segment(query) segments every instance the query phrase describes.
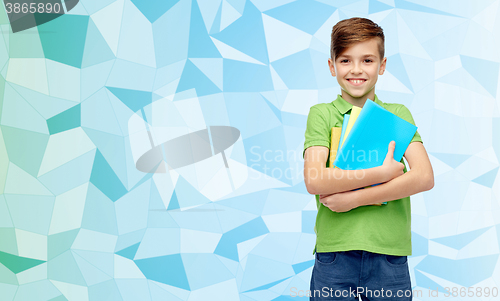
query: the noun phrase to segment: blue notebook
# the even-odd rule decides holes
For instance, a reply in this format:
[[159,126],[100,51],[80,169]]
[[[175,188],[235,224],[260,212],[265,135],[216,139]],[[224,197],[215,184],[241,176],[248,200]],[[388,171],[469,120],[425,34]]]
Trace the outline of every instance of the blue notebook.
[[401,161],[403,155],[417,130],[416,126],[399,117],[385,109],[371,100],[367,100],[364,105],[352,129],[337,154],[334,164],[338,168],[346,170],[366,169],[382,165],[388,150],[388,145],[393,139],[396,143],[394,154],[395,161]]

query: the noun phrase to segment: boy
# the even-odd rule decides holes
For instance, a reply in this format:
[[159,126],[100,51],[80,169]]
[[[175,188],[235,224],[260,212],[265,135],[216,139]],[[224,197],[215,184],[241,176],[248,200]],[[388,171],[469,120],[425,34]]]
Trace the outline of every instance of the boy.
[[[343,170],[328,167],[331,127],[342,127],[343,117],[354,106],[362,107],[366,101],[373,101],[400,117],[414,124],[411,114],[404,105],[381,102],[374,93],[378,76],[384,73],[387,60],[384,56],[384,36],[382,28],[370,20],[362,18],[352,18],[337,23],[332,29],[331,42],[331,57],[328,61],[330,72],[337,80],[342,90],[340,95],[333,102],[314,105],[309,111],[304,148],[304,178],[308,192],[316,195],[318,210],[315,227],[316,234],[315,259],[311,280],[311,300],[358,300],[358,295],[364,300],[412,300],[410,279],[407,258],[411,253],[411,208],[409,196],[432,188],[434,184],[432,168],[418,131],[414,136],[404,155],[411,169],[407,172],[403,159],[399,163],[393,159],[395,143],[390,142],[383,166],[362,170]],[[356,189],[378,183],[384,183],[367,189]],[[371,205],[383,202],[388,203],[380,206]]]

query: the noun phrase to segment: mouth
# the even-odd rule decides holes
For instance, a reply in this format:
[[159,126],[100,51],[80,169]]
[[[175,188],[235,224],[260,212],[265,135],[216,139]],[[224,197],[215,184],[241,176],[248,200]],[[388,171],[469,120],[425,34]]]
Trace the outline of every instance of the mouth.
[[364,83],[365,81],[366,83],[366,79],[350,78],[352,79],[347,79],[347,81],[354,85],[360,85]]

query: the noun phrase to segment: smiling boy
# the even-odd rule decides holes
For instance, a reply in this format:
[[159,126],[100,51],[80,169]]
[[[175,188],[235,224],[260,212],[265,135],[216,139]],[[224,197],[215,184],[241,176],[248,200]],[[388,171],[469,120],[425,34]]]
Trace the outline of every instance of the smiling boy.
[[[379,100],[375,93],[375,86],[379,75],[383,75],[387,60],[384,56],[384,36],[382,28],[370,20],[362,18],[353,18],[336,23],[332,30],[331,43],[331,57],[328,61],[330,72],[337,80],[341,88],[341,94],[332,103],[322,103],[311,107],[308,117],[304,148],[304,178],[308,192],[316,195],[318,212],[315,227],[316,236],[315,259],[311,280],[311,300],[356,300],[358,295],[364,300],[412,300],[407,256],[411,255],[411,208],[409,196],[432,188],[434,184],[432,168],[419,133],[416,132],[404,155],[411,170],[407,171],[403,159],[399,163],[393,159],[394,142],[389,143],[383,166],[363,170],[360,178],[360,171],[328,168],[331,128],[342,126],[344,115],[349,114],[353,106],[363,107],[366,101],[373,101],[398,116],[414,124],[410,111],[403,105],[395,103],[385,103]],[[378,183],[384,183],[367,189],[357,189]],[[382,202],[388,202],[382,206],[367,206]]]

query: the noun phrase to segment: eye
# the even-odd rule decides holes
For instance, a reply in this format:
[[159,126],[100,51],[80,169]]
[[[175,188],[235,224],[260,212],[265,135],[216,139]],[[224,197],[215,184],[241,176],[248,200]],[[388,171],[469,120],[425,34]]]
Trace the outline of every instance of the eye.
[[370,59],[365,59],[365,63],[370,63],[374,61]]
[[343,59],[339,62],[342,63],[347,63],[350,62],[346,59]]

